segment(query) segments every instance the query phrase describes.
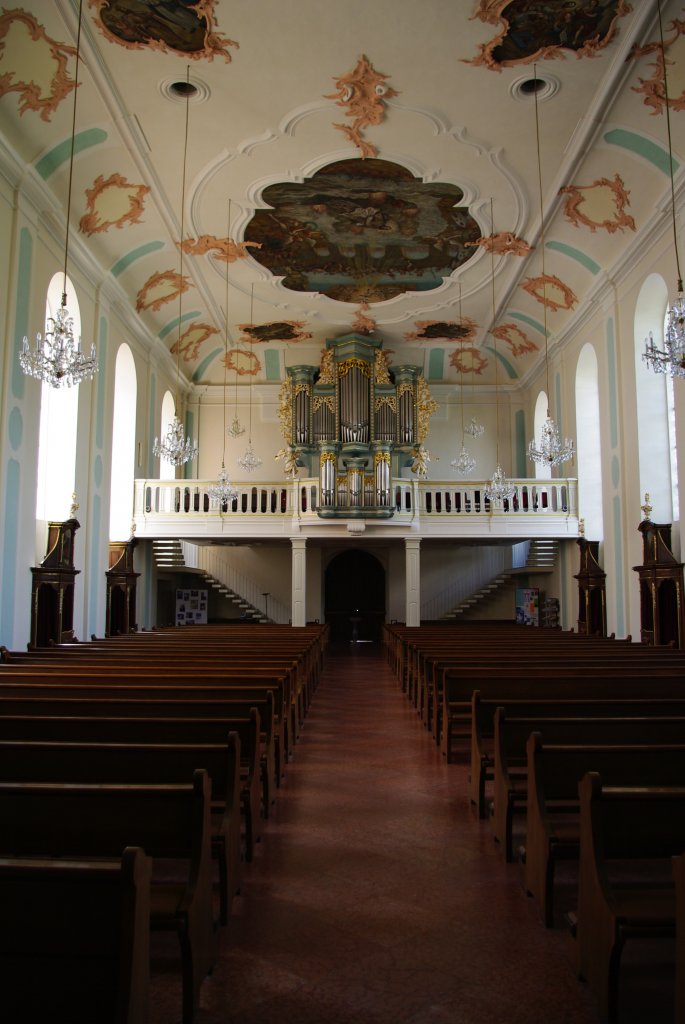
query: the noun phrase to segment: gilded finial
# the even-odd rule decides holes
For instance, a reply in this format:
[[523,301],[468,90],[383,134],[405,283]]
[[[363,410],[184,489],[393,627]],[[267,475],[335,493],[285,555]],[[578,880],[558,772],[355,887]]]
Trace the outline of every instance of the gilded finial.
[[649,493],[645,493],[645,499],[644,503],[641,507],[645,520],[649,520],[653,507],[649,502]]
[[584,518],[579,518],[578,531],[580,537],[583,538],[585,537],[585,522]]
[[70,509],[70,518],[75,518],[77,512],[80,506],[77,501],[77,497],[76,492],[72,492],[72,501]]

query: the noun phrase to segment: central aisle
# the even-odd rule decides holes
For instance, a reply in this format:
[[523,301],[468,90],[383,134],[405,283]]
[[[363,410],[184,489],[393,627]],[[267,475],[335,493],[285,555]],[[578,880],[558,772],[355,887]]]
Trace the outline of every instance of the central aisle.
[[377,648],[356,646],[330,657],[253,863],[247,866],[242,894],[235,900],[233,918],[221,936],[221,961],[203,986],[198,1024],[479,1024],[598,1024],[591,996],[574,974],[572,940],[564,932],[545,930],[521,886],[518,866],[505,864],[486,823],[475,820],[466,800],[466,765],[445,765]]

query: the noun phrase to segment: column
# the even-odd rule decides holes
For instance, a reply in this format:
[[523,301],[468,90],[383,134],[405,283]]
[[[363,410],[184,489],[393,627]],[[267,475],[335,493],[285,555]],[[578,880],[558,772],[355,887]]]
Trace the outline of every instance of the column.
[[410,627],[420,627],[420,538],[405,539],[406,567],[405,571],[406,583],[406,625]]
[[306,625],[306,538],[291,538],[292,552],[292,586],[291,609],[291,619],[293,627],[302,627]]

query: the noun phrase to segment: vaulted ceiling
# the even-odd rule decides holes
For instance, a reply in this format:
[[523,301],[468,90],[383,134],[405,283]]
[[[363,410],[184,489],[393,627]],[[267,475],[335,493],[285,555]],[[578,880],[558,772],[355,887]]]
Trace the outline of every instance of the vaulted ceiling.
[[[526,386],[541,359],[579,325],[588,307],[670,212],[667,136],[657,0],[346,0],[83,0],[77,103],[73,108],[79,0],[27,0],[21,7],[0,10],[0,132],[5,159],[46,194],[44,214],[63,238],[63,211],[67,205],[72,117],[76,133],[71,207],[73,259],[87,260],[118,306],[137,319],[148,344],[168,348],[188,379],[202,385],[223,381],[225,352],[231,380],[279,380],[292,364],[318,364],[326,340],[355,330],[381,337],[392,364],[420,364],[429,380],[457,384]],[[662,2],[674,154],[685,154],[685,24],[683,3]]]

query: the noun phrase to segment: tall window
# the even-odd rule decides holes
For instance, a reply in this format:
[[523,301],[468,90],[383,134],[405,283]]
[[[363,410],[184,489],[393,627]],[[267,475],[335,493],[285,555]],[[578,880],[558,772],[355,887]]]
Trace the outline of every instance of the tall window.
[[125,343],[120,346],[117,355],[115,373],[112,442],[111,490],[110,505],[110,540],[125,541],[130,537],[133,505],[133,485],[135,469],[135,449],[137,380],[134,360],[129,346]]
[[[161,440],[165,438],[169,427],[175,415],[175,404],[173,396],[170,391],[166,391],[162,401],[160,433],[159,436]],[[170,463],[164,459],[160,459],[159,480],[171,480],[176,478],[175,467]]]
[[[39,437],[36,506],[36,520],[41,521],[62,521],[69,517],[75,481],[78,405],[79,386],[56,388],[42,383]],[[60,272],[50,280],[46,302],[46,321],[57,314],[61,303],[63,287],[65,283],[64,274]],[[67,306],[74,323],[74,336],[78,339],[81,334],[81,326],[79,305],[71,282],[67,277],[66,284]]]
[[581,351],[576,370],[576,421],[579,515],[585,519],[585,534],[589,540],[603,540],[603,513],[600,412],[597,357],[592,344],[586,344]]
[[678,516],[677,472],[675,450],[675,426],[673,406],[673,384],[668,376],[654,373],[642,360],[646,337],[651,332],[658,347],[663,349],[663,332],[668,295],[666,284],[660,275],[652,274],[645,281],[639,293],[635,311],[634,334],[640,491],[642,496],[649,492],[653,521],[663,523],[674,522]]
[[[549,404],[547,394],[542,390],[538,396],[535,407],[534,418],[534,436],[538,445],[544,423],[547,417],[547,412]],[[549,467],[546,463],[542,463],[535,462],[535,478],[547,479],[550,471]]]

